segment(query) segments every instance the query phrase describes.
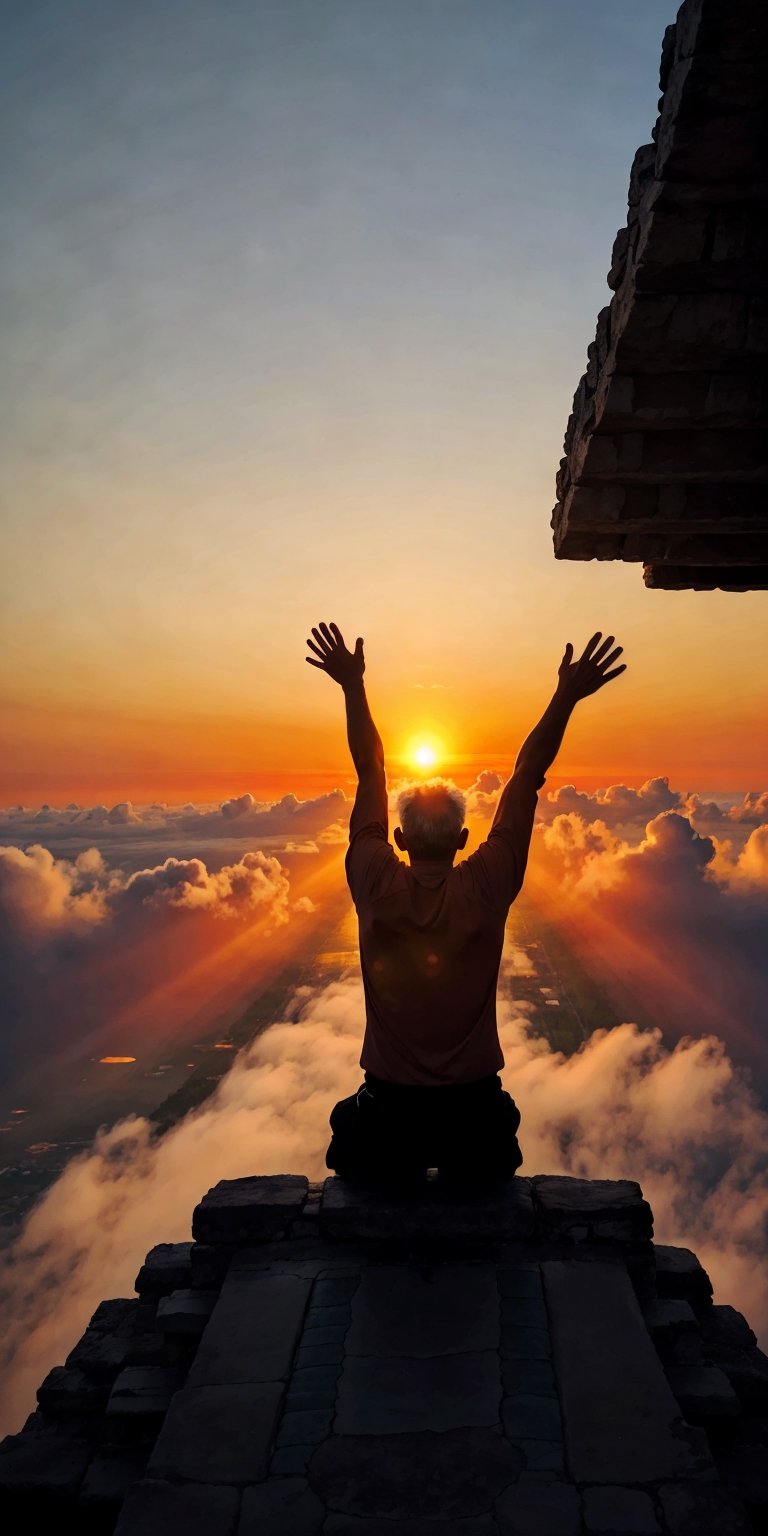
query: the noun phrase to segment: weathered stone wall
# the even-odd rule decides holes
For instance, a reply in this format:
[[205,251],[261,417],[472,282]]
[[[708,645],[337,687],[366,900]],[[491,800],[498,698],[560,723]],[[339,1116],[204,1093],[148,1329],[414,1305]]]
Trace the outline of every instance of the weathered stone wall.
[[692,1252],[652,1244],[652,1213],[634,1182],[522,1177],[470,1201],[442,1195],[436,1183],[409,1200],[354,1190],[334,1177],[314,1186],[298,1175],[225,1181],[205,1196],[193,1216],[193,1242],[153,1248],[136,1277],[137,1299],[103,1302],[64,1366],[53,1369],[39,1390],[39,1407],[22,1432],[0,1446],[0,1511],[17,1519],[38,1517],[84,1533],[161,1536],[390,1536],[395,1521],[411,1535],[594,1536],[633,1531],[648,1536],[755,1536],[768,1513],[768,1364],[745,1320],[729,1306],[713,1306],[711,1283]]
[[615,297],[601,312],[566,432],[552,523],[557,558],[643,561],[649,587],[768,587],[768,220],[765,213],[768,188],[768,7],[760,0],[686,0],[664,38],[660,77],[662,96],[652,143],[639,148],[631,170],[627,225],[616,237],[608,280]]

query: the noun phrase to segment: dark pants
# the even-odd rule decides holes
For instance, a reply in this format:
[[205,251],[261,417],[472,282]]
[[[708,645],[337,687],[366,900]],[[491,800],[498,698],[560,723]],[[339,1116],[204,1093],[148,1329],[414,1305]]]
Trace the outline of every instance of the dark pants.
[[365,1082],[356,1094],[337,1102],[330,1116],[332,1135],[325,1163],[347,1181],[370,1186],[414,1184],[424,1180],[428,1168],[437,1168],[441,1183],[457,1187],[486,1186],[511,1177],[523,1161],[516,1136],[521,1114],[496,1074],[471,1084],[421,1087],[390,1084],[365,1073]]

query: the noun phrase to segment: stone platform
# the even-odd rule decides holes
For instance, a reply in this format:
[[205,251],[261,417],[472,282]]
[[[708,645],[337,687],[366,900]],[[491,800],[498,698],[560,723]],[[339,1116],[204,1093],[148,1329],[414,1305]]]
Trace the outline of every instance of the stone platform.
[[636,1183],[545,1177],[516,1180],[480,1198],[449,1198],[433,1182],[411,1199],[353,1190],[334,1177],[314,1186],[298,1175],[225,1181],[207,1194],[193,1214],[193,1242],[152,1249],[137,1277],[138,1299],[103,1303],[80,1343],[40,1388],[38,1413],[0,1448],[0,1509],[14,1517],[70,1518],[78,1532],[141,1536],[444,1536],[625,1536],[744,1536],[762,1529],[768,1506],[764,1445],[768,1438],[768,1365],[744,1319],[729,1307],[713,1307],[710,1283],[693,1253],[653,1245],[651,1212]]

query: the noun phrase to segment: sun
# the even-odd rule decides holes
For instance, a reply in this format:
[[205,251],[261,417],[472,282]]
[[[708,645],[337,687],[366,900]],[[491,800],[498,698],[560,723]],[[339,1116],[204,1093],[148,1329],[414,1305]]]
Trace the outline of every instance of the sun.
[[407,761],[412,768],[424,773],[430,772],[439,766],[442,755],[442,745],[436,738],[420,736],[412,739],[408,746],[407,755]]
[[413,754],[414,763],[421,768],[427,769],[435,766],[437,762],[437,755],[434,749],[430,745],[425,743],[416,747]]

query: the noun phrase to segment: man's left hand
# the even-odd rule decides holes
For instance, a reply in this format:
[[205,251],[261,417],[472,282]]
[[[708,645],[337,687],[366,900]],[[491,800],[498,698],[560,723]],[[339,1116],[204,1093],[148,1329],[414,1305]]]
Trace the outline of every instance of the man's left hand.
[[305,658],[307,663],[324,671],[343,688],[362,678],[365,668],[362,638],[357,638],[354,651],[348,651],[341,633],[335,623],[327,624],[322,621],[318,627],[313,627],[312,632],[313,639],[308,638],[306,644],[314,653],[316,659],[309,656]]

